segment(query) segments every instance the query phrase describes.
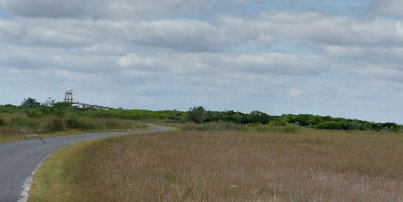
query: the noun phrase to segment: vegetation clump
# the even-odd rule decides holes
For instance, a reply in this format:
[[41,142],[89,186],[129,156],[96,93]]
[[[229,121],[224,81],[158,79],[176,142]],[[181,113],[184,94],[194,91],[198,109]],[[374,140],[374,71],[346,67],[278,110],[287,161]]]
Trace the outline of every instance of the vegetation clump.
[[6,124],[6,123],[3,118],[0,117],[0,126],[5,126]]
[[[274,116],[258,111],[253,111],[249,113],[236,112],[231,110],[221,111],[216,111],[206,110],[203,106],[192,107],[188,111],[168,110],[159,111],[141,110],[109,109],[111,110],[86,109],[77,107],[65,102],[57,102],[51,99],[43,103],[41,103],[32,98],[26,98],[20,106],[10,105],[0,105],[0,113],[3,119],[0,123],[0,133],[4,134],[16,130],[23,129],[32,132],[42,132],[66,130],[84,130],[129,128],[127,121],[161,121],[169,123],[194,123],[200,126],[190,126],[199,130],[208,130],[214,128],[218,130],[230,129],[237,130],[274,131],[281,131],[284,133],[293,133],[297,132],[299,127],[309,128],[352,131],[356,130],[369,131],[380,131],[399,132],[403,127],[395,123],[377,123],[353,119],[337,118],[326,116],[320,116],[308,114],[284,114],[280,116]],[[57,123],[53,120],[56,116],[61,119]]]
[[61,119],[57,117],[53,118],[52,119],[48,124],[46,127],[48,132],[50,132],[63,131],[65,127],[64,128],[64,124],[62,120],[63,119]]

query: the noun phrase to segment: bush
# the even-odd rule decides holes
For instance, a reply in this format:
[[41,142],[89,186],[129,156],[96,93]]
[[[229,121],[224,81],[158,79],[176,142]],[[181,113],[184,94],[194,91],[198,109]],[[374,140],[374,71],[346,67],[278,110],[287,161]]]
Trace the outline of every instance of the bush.
[[74,110],[74,106],[73,108],[69,103],[58,102],[60,103],[54,103],[51,109],[53,114],[59,117],[63,117],[69,112]]
[[17,127],[34,127],[39,125],[40,124],[36,121],[31,119],[23,118],[12,118],[11,121],[11,125]]
[[0,117],[0,126],[5,126],[6,124],[4,120]]
[[270,124],[267,125],[274,126],[287,126],[289,124],[286,120],[282,119],[276,119],[278,120],[274,120],[268,123]]
[[339,130],[348,129],[346,128],[344,123],[339,121],[340,122],[336,121],[325,121],[318,123],[315,127],[319,129],[330,129]]
[[65,123],[66,127],[72,129],[76,129],[81,128],[82,125],[80,121],[77,117],[73,117],[66,119]]
[[6,105],[0,105],[0,113],[13,113],[22,112],[23,110],[19,107],[14,105],[8,104]]
[[73,117],[67,118],[65,121],[65,126],[70,129],[92,129],[96,128],[93,124],[89,123],[86,122],[74,116]]
[[53,118],[48,124],[47,126],[47,130],[50,132],[63,131],[64,129],[64,125],[63,121],[59,118]]
[[34,118],[38,118],[43,116],[44,115],[42,111],[38,109],[28,109],[25,111],[28,117]]
[[207,117],[207,114],[204,108],[200,106],[198,107],[194,107],[190,109],[189,110],[187,113],[187,118],[188,120],[199,124],[204,122]]

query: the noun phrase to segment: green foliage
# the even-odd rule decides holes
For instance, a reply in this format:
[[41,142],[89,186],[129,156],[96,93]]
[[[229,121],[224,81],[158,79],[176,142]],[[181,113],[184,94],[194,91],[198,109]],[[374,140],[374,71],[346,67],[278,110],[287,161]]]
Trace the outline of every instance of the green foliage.
[[82,123],[80,121],[77,117],[71,117],[67,119],[66,118],[65,123],[66,127],[72,129],[77,129],[82,127]]
[[[277,128],[288,130],[295,130],[296,126],[322,129],[345,130],[363,130],[386,131],[397,132],[402,130],[402,126],[394,123],[377,123],[352,119],[336,118],[328,116],[320,116],[308,114],[286,114],[279,116],[273,116],[256,110],[249,113],[236,112],[231,110],[221,111],[214,111],[206,110],[201,106],[191,108],[186,112],[175,110],[154,111],[146,110],[136,110],[114,109],[109,110],[89,109],[83,109],[72,106],[68,103],[60,102],[56,102],[50,98],[47,102],[42,104],[31,98],[26,98],[21,106],[7,105],[0,105],[0,113],[7,113],[11,114],[18,113],[26,113],[29,118],[15,118],[8,122],[11,126],[18,127],[34,127],[39,125],[40,121],[49,117],[60,117],[66,128],[73,129],[80,129],[111,128],[116,128],[120,127],[119,122],[102,120],[101,124],[94,121],[89,121],[89,119],[113,119],[136,120],[169,120],[172,122],[184,122],[188,121],[200,124],[205,123],[202,127],[212,127],[225,128],[230,123],[237,125],[257,126],[257,130],[263,130]],[[219,124],[214,122],[225,122]],[[209,126],[208,123],[214,123]]]
[[0,117],[0,126],[5,126],[6,124],[6,122],[4,121],[5,120]]
[[322,122],[321,122],[315,125],[315,128],[322,129],[331,129],[340,130],[347,129],[347,127],[344,122],[332,121],[324,121]]
[[270,122],[273,119],[270,116],[265,113],[258,111],[252,111],[249,115],[249,120],[248,120],[249,122],[258,123],[266,124]]
[[270,123],[269,121],[268,125],[273,126],[285,126],[289,125],[289,124],[285,118],[283,117],[279,117],[281,118],[273,119]]
[[23,112],[19,106],[11,105],[12,104],[9,104],[5,105],[0,105],[0,113],[16,113]]
[[196,107],[190,108],[188,112],[187,113],[187,119],[190,121],[197,123],[203,123],[205,120],[207,116],[206,110],[203,107],[199,106],[200,107]]
[[388,123],[384,123],[383,125],[384,129],[386,129],[393,132],[398,132],[400,129],[402,127],[394,123],[386,122]]
[[25,111],[28,117],[34,118],[38,118],[43,116],[44,115],[43,111],[38,108],[34,109],[36,108],[32,109],[26,109]]
[[132,120],[168,120],[183,121],[186,113],[175,110],[171,111],[167,110],[163,111],[138,110],[126,110],[122,109],[102,110],[90,110],[80,109],[79,113],[82,115],[91,117],[100,118],[112,118]]
[[35,120],[27,118],[22,118],[18,117],[16,118],[12,118],[11,121],[11,125],[17,127],[21,128],[28,127],[35,127],[39,125],[39,123]]
[[73,111],[74,109],[75,108],[68,103],[62,102],[57,102],[59,103],[54,103],[52,107],[51,108],[50,113],[55,115],[59,117],[63,117],[64,116],[69,112]]
[[62,131],[65,129],[63,121],[58,117],[54,117],[47,125],[47,131],[51,132]]
[[[65,119],[65,124],[66,128],[73,129],[93,129],[97,127],[92,124],[82,120],[75,116],[72,117],[68,117],[70,118]],[[105,127],[109,128],[108,126]]]
[[20,106],[25,109],[33,109],[39,107],[41,104],[39,102],[32,98],[26,98]]

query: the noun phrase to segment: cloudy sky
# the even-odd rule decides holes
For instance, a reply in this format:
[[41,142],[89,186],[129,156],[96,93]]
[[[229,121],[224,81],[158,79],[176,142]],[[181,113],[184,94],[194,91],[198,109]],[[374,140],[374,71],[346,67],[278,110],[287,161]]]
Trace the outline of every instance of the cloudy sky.
[[386,122],[391,121],[403,124],[403,0],[351,0],[347,1],[331,0],[83,0],[0,0],[0,104],[20,104],[25,97],[33,97],[42,102],[50,97],[62,101],[65,89],[73,89],[77,100],[88,103],[116,107],[150,109],[171,109],[186,110],[192,106],[200,105],[212,110],[232,110],[246,112],[257,110],[271,114],[308,113]]

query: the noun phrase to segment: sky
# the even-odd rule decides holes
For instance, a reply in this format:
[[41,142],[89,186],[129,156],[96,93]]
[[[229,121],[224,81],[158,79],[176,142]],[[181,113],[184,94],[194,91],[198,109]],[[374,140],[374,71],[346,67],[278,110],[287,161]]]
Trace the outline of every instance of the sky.
[[65,89],[73,89],[75,98],[82,102],[113,107],[156,110],[167,109],[187,110],[194,106],[202,106],[210,110],[233,110],[247,113],[256,110],[274,115],[307,113],[319,115],[361,119],[370,121],[403,123],[403,0],[351,0],[347,1],[329,0],[83,0],[0,0],[0,104],[20,104],[24,98],[32,97],[44,103],[48,98],[63,101]]

